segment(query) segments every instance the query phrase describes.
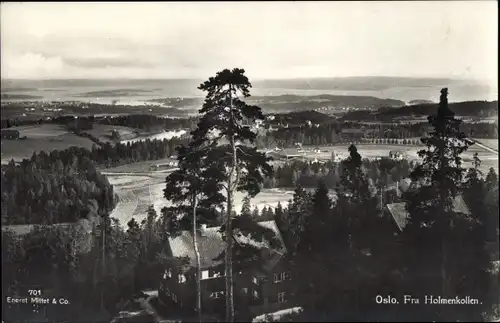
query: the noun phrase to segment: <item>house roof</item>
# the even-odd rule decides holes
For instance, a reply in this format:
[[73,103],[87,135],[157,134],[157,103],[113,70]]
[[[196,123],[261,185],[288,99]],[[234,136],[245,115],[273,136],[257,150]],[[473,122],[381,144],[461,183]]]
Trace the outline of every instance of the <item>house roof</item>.
[[[213,260],[224,250],[225,246],[221,233],[219,231],[220,227],[211,227],[205,229],[204,234],[198,236],[198,244],[200,256],[200,266],[204,268],[216,266],[222,263],[222,260]],[[182,231],[177,235],[168,237],[169,246],[173,257],[187,257],[189,260],[189,265],[196,268],[196,263],[194,247],[192,233],[189,231]]]
[[286,252],[286,247],[276,223],[274,220],[269,221],[263,221],[259,222],[259,225],[274,232],[275,236],[278,240],[278,248],[272,248],[267,241],[259,241],[253,240],[246,236],[235,236],[236,241],[243,244],[247,244],[252,246],[266,251],[264,255],[265,261],[263,265],[263,270],[267,271],[271,270],[279,261]]
[[[219,231],[221,226],[205,228],[203,235],[198,236],[198,244],[200,255],[200,262],[201,268],[213,267],[224,263],[220,256],[225,251],[225,243],[222,238],[222,234]],[[279,248],[272,248],[265,242],[259,242],[248,237],[235,235],[235,241],[238,243],[247,244],[265,250],[271,250],[268,254],[267,260],[265,264],[266,269],[272,268],[286,251],[285,245],[282,238],[279,230],[274,220],[270,221],[264,221],[257,223],[262,227],[273,230],[278,240]],[[186,257],[189,261],[189,266],[195,267],[196,263],[193,240],[191,231],[185,230],[174,236],[168,238],[169,246],[173,257]]]
[[[397,203],[387,204],[386,206],[397,225],[401,232],[406,225],[408,221],[409,214],[406,209],[406,202],[401,202]],[[470,211],[466,204],[461,195],[456,195],[453,201],[453,211],[459,213],[470,215]]]

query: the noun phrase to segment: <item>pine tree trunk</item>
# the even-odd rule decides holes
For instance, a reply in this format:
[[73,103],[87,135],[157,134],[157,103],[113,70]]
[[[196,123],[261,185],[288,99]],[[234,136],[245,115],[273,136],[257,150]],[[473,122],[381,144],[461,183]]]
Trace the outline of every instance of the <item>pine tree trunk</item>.
[[193,199],[193,243],[195,252],[196,264],[196,307],[198,315],[198,319],[200,323],[202,322],[201,298],[201,268],[200,255],[197,240],[197,216],[196,212],[197,206],[197,201],[196,195]]
[[226,322],[234,322],[234,309],[233,286],[232,256],[233,235],[232,234],[232,222],[231,215],[232,205],[233,201],[232,200],[233,196],[232,191],[228,191],[228,205],[226,227],[226,238],[227,240],[225,258],[225,272],[226,294]]
[[[226,298],[226,322],[234,322],[234,308],[233,285],[232,260],[232,248],[233,244],[232,223],[232,215],[234,191],[237,183],[235,179],[236,175],[237,161],[236,148],[234,134],[234,129],[231,129],[230,143],[232,150],[232,165],[230,175],[228,181],[227,201],[226,232],[226,236],[225,267]],[[229,88],[229,95],[231,124],[234,128],[234,121],[232,109],[232,85]]]

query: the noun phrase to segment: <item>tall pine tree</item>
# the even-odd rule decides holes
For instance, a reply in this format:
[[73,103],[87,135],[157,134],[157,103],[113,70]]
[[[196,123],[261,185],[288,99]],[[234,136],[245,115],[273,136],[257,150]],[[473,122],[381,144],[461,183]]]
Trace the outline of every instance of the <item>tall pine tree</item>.
[[[259,193],[265,176],[271,178],[272,170],[264,153],[258,152],[254,143],[257,135],[248,126],[244,126],[244,122],[252,122],[265,119],[259,107],[249,105],[242,99],[250,97],[251,84],[245,74],[243,69],[236,68],[232,70],[225,69],[199,86],[200,90],[207,93],[202,107],[199,111],[201,116],[196,129],[191,132],[192,138],[191,145],[204,152],[207,160],[222,167],[222,171],[217,174],[217,179],[224,185],[226,208],[226,214],[222,228],[226,243],[225,257],[226,301],[226,321],[230,322],[234,320],[233,273],[232,267],[233,261],[233,233],[234,196],[236,191],[246,192],[251,198]],[[239,223],[247,223],[248,221],[236,222]]]

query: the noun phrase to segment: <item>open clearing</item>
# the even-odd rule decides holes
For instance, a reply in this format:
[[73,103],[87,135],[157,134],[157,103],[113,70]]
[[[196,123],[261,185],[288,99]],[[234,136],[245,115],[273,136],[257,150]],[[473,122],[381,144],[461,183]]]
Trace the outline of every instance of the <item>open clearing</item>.
[[[133,218],[140,223],[146,217],[148,208],[151,204],[159,215],[163,207],[172,205],[163,197],[163,189],[165,188],[164,179],[155,177],[141,176],[117,175],[109,175],[108,178],[110,183],[114,185],[115,191],[119,198],[119,203],[112,212],[110,216],[119,220],[121,225],[125,225]],[[293,190],[275,189],[263,189],[261,193],[251,200],[252,207],[256,207],[260,210],[264,207],[276,207],[279,201],[284,207],[293,196]],[[235,195],[235,210],[241,211],[244,195],[238,191]]]
[[[159,215],[162,208],[171,204],[163,198],[164,181],[168,173],[150,172],[149,167],[154,164],[159,164],[163,160],[142,162],[106,170],[108,178],[111,184],[115,185],[115,189],[121,201],[111,216],[117,218],[124,226],[130,219],[134,218],[139,222],[145,218],[148,206],[152,204]],[[422,146],[394,145],[382,145],[366,144],[357,146],[359,152],[363,158],[387,157],[390,151],[401,151],[408,160],[420,160],[416,152],[424,147]],[[285,207],[293,196],[293,189],[264,189],[255,198],[251,199],[252,208],[257,207],[260,211],[264,206],[275,208],[279,201]],[[462,155],[464,167],[471,167],[473,155],[477,152],[481,161],[481,170],[486,173],[492,166],[498,173],[498,155],[479,146],[473,145]],[[309,159],[330,159],[332,152],[341,153],[344,157],[348,156],[348,145],[340,146],[320,146],[321,153],[308,152],[304,155]],[[244,194],[237,191],[235,195],[235,210],[241,211]],[[303,147],[307,149],[316,147]],[[128,174],[118,174],[122,172]]]
[[52,124],[45,124],[41,125],[17,127],[12,128],[20,131],[20,137],[27,136],[27,139],[19,140],[1,140],[1,155],[2,163],[9,162],[12,158],[16,161],[20,161],[25,158],[31,158],[34,152],[38,152],[42,150],[48,153],[54,150],[63,150],[72,146],[83,147],[90,149],[94,143],[90,139],[78,136],[67,131],[64,126]]
[[118,131],[122,140],[129,140],[137,137],[139,132],[142,136],[142,132],[133,128],[123,126],[119,126],[99,124],[94,124],[93,129],[85,131],[96,137],[103,142],[109,142],[111,139],[111,134],[113,130]]
[[102,169],[100,170],[109,173],[121,173],[136,172],[140,173],[145,172],[150,172],[155,165],[159,165],[167,163],[175,159],[169,158],[165,158],[157,160],[149,161],[145,161],[124,165],[119,166],[110,168]]
[[29,138],[37,139],[41,138],[54,137],[70,133],[63,125],[55,124],[44,124],[40,125],[36,125],[12,127],[8,129],[14,130],[18,130],[20,134],[20,137],[26,136]]
[[[145,218],[148,206],[152,204],[159,215],[162,208],[170,204],[163,197],[164,182],[168,173],[151,172],[149,168],[153,165],[162,163],[162,160],[157,160],[126,165],[106,170],[107,175],[111,184],[115,185],[115,191],[121,200],[111,216],[117,218],[123,226],[133,217],[139,222]],[[384,145],[367,144],[356,146],[362,157],[367,158],[388,157],[390,151],[401,151],[408,160],[420,160],[416,152],[424,147],[422,146],[396,145]],[[293,189],[264,189],[255,198],[251,199],[252,208],[257,207],[260,211],[264,206],[275,208],[279,201],[285,207],[293,196]],[[477,152],[481,161],[481,170],[486,173],[492,166],[498,173],[498,154],[488,151],[477,145],[473,145],[462,155],[464,167],[471,167],[473,155]],[[305,157],[309,159],[331,159],[331,152],[341,153],[344,157],[348,156],[348,145],[337,146],[320,146],[321,153],[306,152]],[[237,191],[235,195],[235,210],[241,211],[244,194]],[[303,147],[307,149],[316,147]]]

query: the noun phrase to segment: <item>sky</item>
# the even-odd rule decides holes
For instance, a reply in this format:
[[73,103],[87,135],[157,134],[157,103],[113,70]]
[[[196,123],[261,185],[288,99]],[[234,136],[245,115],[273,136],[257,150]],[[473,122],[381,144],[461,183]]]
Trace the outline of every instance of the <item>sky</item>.
[[10,2],[1,4],[1,78],[47,79],[52,78],[205,78],[224,68],[243,67],[250,78],[262,79],[364,76],[441,77],[488,80],[496,82],[498,66],[498,20],[497,1],[363,2],[161,2],[83,3],[20,3]]

